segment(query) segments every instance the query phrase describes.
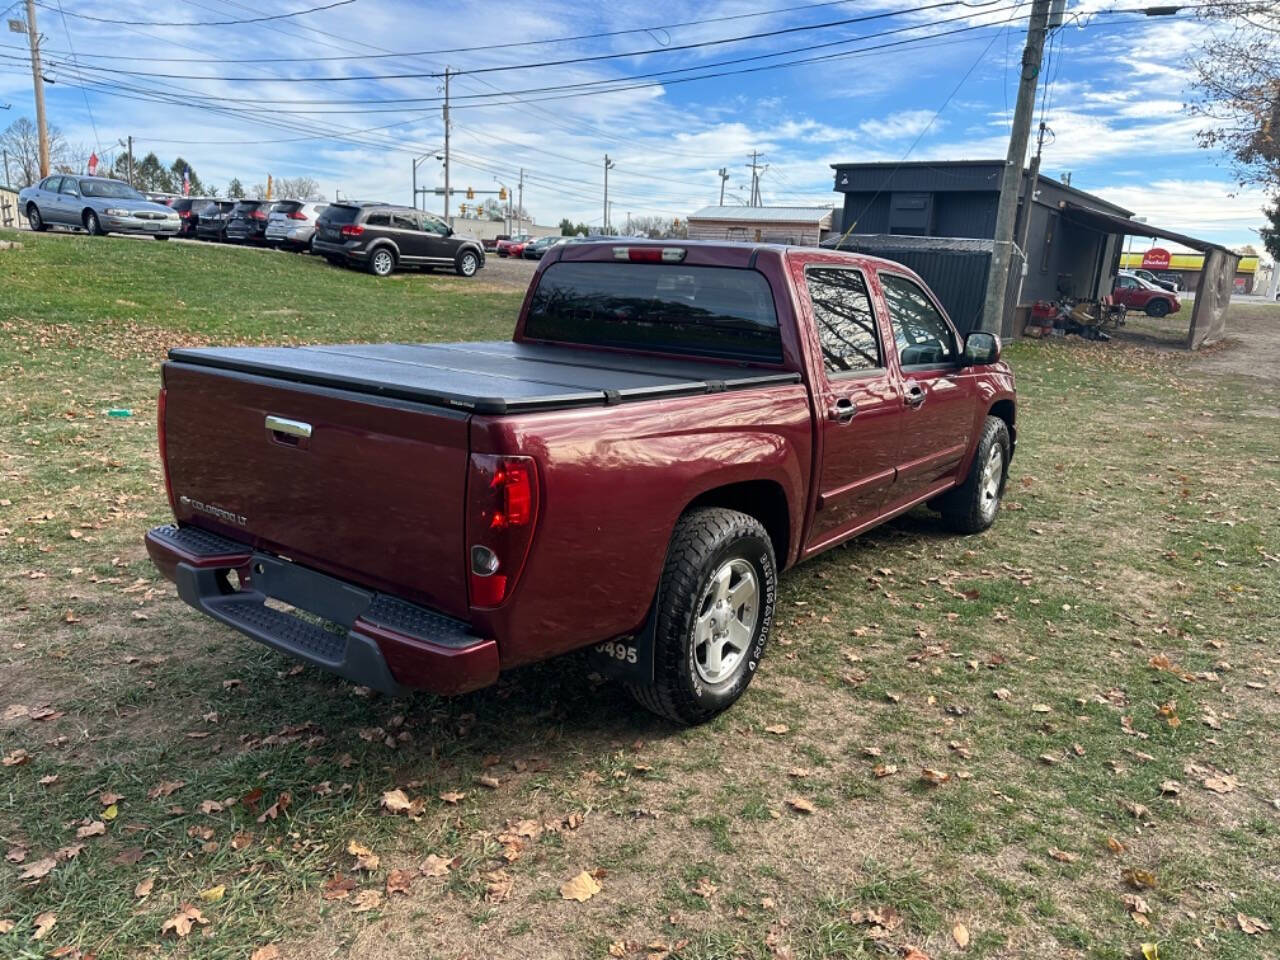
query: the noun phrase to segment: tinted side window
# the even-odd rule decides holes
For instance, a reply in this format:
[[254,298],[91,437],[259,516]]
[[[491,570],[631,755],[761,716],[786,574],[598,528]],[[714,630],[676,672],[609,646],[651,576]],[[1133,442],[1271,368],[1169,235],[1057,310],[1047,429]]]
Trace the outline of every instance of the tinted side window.
[[956,355],[955,343],[949,327],[932,302],[918,284],[901,276],[881,273],[880,278],[901,363],[903,367],[937,364],[954,361]]
[[391,226],[397,229],[419,232],[420,228],[416,217],[408,214],[397,214],[391,214]]
[[428,232],[444,236],[448,234],[448,226],[444,221],[430,215],[423,215],[423,227]]
[[61,182],[60,193],[70,195],[80,193],[78,181],[71,177],[64,177]]
[[837,374],[873,369],[882,366],[880,347],[875,318],[862,273],[851,268],[811,267],[805,273],[807,290],[812,304],[825,367],[829,373]]
[[390,224],[390,215],[386,213],[375,213],[369,215],[365,221],[365,225],[372,227],[388,227]]

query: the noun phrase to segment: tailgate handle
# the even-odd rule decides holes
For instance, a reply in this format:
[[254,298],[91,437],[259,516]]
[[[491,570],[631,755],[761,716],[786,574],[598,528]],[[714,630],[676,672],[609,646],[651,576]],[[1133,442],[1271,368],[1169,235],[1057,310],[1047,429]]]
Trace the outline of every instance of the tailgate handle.
[[306,422],[279,417],[274,415],[267,415],[265,419],[266,428],[273,433],[285,435],[308,440],[312,434],[312,426]]

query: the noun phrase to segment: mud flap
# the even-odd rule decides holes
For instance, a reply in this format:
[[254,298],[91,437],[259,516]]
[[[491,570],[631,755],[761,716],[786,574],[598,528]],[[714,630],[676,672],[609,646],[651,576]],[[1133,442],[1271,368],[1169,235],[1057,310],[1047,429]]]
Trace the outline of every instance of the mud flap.
[[622,636],[587,648],[588,662],[602,675],[624,682],[644,685],[653,683],[654,674],[654,641],[657,619],[655,598],[643,627],[636,635]]

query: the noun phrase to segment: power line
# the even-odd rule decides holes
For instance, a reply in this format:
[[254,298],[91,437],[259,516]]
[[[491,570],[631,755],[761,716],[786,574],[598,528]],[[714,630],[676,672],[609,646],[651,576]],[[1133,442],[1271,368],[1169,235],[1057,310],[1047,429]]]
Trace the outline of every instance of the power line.
[[[95,146],[101,150],[101,142],[92,108],[89,102],[88,94],[84,87],[80,87],[94,136]],[[57,5],[67,39],[69,48],[74,63],[76,60],[74,46],[65,14],[63,10],[61,0],[57,0]]]
[[[707,48],[878,20],[947,7],[961,6],[978,10],[993,6],[1000,0],[985,0],[981,3],[973,3],[968,0],[939,0],[928,4],[808,25],[789,27],[726,38],[616,53],[598,54],[518,64],[498,65],[457,71],[459,76],[536,69],[557,66],[568,66]],[[280,83],[317,82],[329,83],[407,79],[435,79],[444,76],[439,72],[416,72],[299,78],[295,77],[268,77],[209,76],[189,74],[123,70],[119,68],[94,67],[98,70],[161,79],[214,80],[225,82],[257,82]]]
[[[143,21],[106,18],[74,11],[63,14],[89,21],[113,25],[136,26],[184,27],[199,26],[225,26],[258,23],[285,19],[326,10],[356,2],[356,0],[336,0],[327,4],[285,13],[233,20],[213,21]],[[41,2],[39,6],[52,10],[48,4]]]

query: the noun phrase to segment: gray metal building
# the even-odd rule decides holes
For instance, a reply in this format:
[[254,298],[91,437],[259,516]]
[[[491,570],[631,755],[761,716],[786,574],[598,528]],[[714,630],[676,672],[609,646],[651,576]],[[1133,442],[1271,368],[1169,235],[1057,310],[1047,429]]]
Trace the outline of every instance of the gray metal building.
[[[835,190],[843,195],[843,231],[838,245],[895,259],[914,269],[931,285],[961,330],[971,330],[980,321],[996,219],[1002,160],[835,164]],[[1031,205],[1025,250],[1026,271],[1022,270],[1023,257],[1015,255],[1003,332],[1010,335],[1017,306],[1062,295],[1091,299],[1109,293],[1113,287],[1124,235],[1113,224],[1129,220],[1132,212],[1053,179],[1041,178]],[[1019,236],[1024,228],[1026,177],[1019,202]],[[1087,214],[1095,212],[1114,219],[1110,224]]]

